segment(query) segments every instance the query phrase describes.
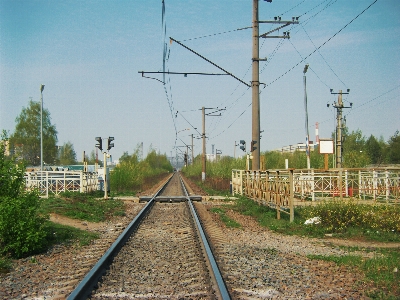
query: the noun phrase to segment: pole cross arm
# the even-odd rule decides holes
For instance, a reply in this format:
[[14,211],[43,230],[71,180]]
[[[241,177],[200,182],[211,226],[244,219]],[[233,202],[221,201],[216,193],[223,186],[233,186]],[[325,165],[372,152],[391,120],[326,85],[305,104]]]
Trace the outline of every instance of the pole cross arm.
[[242,83],[249,87],[251,87],[249,84],[240,79],[234,75],[216,64],[200,54],[190,48],[186,46],[180,42],[171,37],[170,36],[170,40],[175,42],[191,52],[195,54],[201,58],[205,60],[219,69],[226,73],[226,74],[231,76]]
[[[274,29],[259,36],[259,37],[263,38],[267,38],[267,34],[268,35],[273,32],[277,31],[289,25],[294,24],[299,24],[299,22],[297,21],[260,21],[259,23],[275,23],[282,24],[282,23],[285,24]],[[280,36],[273,36],[276,37],[282,37]]]

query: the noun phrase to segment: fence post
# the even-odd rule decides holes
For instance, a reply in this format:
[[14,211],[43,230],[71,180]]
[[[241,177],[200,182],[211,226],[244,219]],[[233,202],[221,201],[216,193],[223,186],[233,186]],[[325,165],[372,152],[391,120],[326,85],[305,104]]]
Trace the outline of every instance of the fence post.
[[312,197],[312,201],[315,201],[315,178],[314,169],[312,169],[311,172],[311,181]]
[[80,193],[84,193],[84,191],[83,188],[84,190],[83,183],[83,171],[81,171],[80,174]]
[[363,183],[362,180],[362,172],[363,171],[359,170],[359,180],[358,184],[359,188],[359,198],[361,201],[361,194],[363,194],[365,199],[364,189]]
[[385,171],[385,175],[386,191],[386,200],[387,204],[389,202],[390,190],[390,186],[389,173],[387,169]]
[[378,185],[377,182],[377,173],[374,169],[373,171],[373,199],[376,203],[377,198],[376,200],[376,193]]
[[280,196],[278,192],[279,190],[279,171],[276,171],[276,177],[275,194],[275,201],[277,213],[277,219],[280,220]]
[[289,183],[290,187],[289,188],[290,194],[289,199],[290,217],[290,222],[293,222],[294,220],[294,175],[294,171],[295,170],[291,169],[289,171]]
[[302,200],[306,198],[305,194],[304,189],[305,191],[305,186],[307,183],[306,177],[303,175],[303,171],[301,170],[299,175],[300,175],[299,177],[301,189],[301,198]]
[[235,173],[236,170],[232,169],[231,178],[231,193],[233,197],[235,193],[235,180],[234,182],[235,175],[234,177]]
[[338,177],[339,181],[339,186],[340,200],[343,200],[343,180],[342,176],[343,176],[342,172],[342,168],[340,168],[339,171],[338,175],[339,179]]
[[243,170],[240,170],[240,176],[239,174],[240,178],[240,195],[243,195]]
[[48,192],[49,188],[48,175],[48,171],[44,171],[46,172],[46,198],[50,197],[49,196],[49,190]]

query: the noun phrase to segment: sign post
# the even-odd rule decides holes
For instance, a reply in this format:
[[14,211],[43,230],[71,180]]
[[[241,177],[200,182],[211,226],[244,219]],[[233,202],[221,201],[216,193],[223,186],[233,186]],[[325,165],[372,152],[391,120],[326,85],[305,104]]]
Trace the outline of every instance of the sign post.
[[328,164],[328,155],[334,153],[334,147],[333,140],[331,139],[320,139],[319,142],[319,152],[320,154],[324,154],[324,167],[325,171],[329,169]]

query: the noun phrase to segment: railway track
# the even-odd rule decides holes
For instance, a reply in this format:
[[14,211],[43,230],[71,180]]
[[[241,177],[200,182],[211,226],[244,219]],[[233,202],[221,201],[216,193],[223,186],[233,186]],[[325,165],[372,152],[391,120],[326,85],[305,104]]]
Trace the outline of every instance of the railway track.
[[71,294],[67,299],[129,299],[133,298],[152,299],[156,298],[165,299],[230,299],[230,297],[201,225],[191,198],[197,198],[189,196],[179,173],[175,173],[170,178],[150,199],[146,198],[141,199],[149,202],[146,205]]

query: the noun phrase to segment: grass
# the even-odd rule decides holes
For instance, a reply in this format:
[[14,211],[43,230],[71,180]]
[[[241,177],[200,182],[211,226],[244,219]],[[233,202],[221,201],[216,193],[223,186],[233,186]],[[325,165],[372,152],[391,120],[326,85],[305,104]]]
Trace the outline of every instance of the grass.
[[226,215],[226,211],[222,208],[213,208],[212,207],[211,212],[218,214],[221,220],[227,227],[234,228],[240,228],[242,227],[241,224],[230,218]]
[[92,240],[99,238],[99,234],[97,233],[87,231],[78,229],[74,227],[59,224],[48,221],[46,224],[46,229],[48,233],[48,242],[50,247],[57,244],[63,244],[68,245],[75,241],[81,246],[89,245]]
[[311,259],[330,261],[340,265],[344,265],[357,268],[363,272],[367,280],[374,282],[378,288],[376,290],[368,292],[368,296],[374,299],[397,299],[400,294],[400,276],[398,271],[400,260],[400,249],[377,249],[375,258],[369,259],[365,259],[358,255],[334,256],[312,255],[307,256]]
[[64,193],[57,197],[51,197],[47,199],[43,199],[41,210],[42,213],[56,213],[70,218],[93,222],[100,222],[105,221],[113,216],[120,216],[124,215],[124,205],[123,201],[110,199],[106,200],[100,197],[99,199],[97,193],[92,194],[70,193]]

